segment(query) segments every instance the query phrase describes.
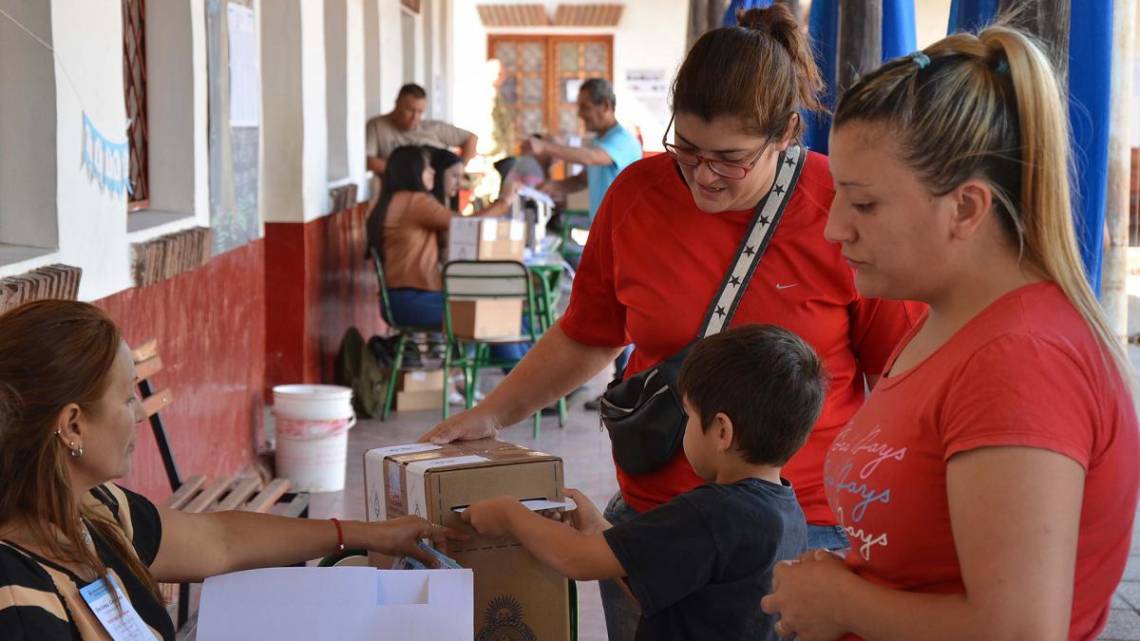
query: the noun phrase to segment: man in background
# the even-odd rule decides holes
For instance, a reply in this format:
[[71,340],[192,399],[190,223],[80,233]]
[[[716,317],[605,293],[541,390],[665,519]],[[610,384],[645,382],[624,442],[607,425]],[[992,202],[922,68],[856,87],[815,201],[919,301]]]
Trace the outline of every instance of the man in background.
[[427,107],[427,93],[420,85],[406,84],[399,91],[393,111],[370,119],[367,124],[366,144],[368,168],[378,177],[382,177],[386,169],[388,155],[398,147],[406,145],[417,145],[448,149],[457,148],[464,164],[476,154],[477,136],[473,133],[441,121],[422,119]]
[[[571,147],[536,138],[529,138],[523,143],[522,152],[541,158],[551,158],[586,166],[585,171],[565,179],[546,182],[538,188],[556,200],[564,200],[566,194],[589,189],[589,218],[592,223],[607,190],[622,170],[643,156],[641,146],[635,137],[617,121],[615,116],[616,98],[611,84],[606,79],[594,78],[583,82],[578,95],[578,114],[587,130],[596,136],[587,147]],[[628,346],[614,362],[616,381],[622,378],[632,350]],[[601,401],[599,397],[585,402],[586,409],[596,411]]]
[[616,98],[611,84],[606,79],[594,78],[583,82],[578,95],[578,114],[586,129],[596,136],[587,147],[566,146],[538,138],[528,138],[523,144],[521,152],[539,157],[545,157],[586,166],[586,171],[562,180],[546,182],[538,188],[557,200],[563,200],[566,195],[586,189],[589,189],[589,215],[592,222],[605,193],[619,173],[642,156],[641,146],[635,137],[617,121],[615,116]]

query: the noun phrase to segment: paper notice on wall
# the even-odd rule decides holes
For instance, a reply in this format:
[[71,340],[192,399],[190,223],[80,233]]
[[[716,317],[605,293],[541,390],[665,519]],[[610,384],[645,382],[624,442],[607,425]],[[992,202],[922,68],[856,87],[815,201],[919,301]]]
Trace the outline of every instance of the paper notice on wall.
[[657,126],[663,130],[670,116],[670,112],[668,104],[668,95],[669,85],[665,69],[627,69],[626,74],[626,83],[628,90],[652,118]]
[[572,78],[564,80],[564,102],[569,103],[576,103],[582,85],[585,80]]
[[669,80],[664,68],[633,68],[626,71],[626,89],[634,98],[634,120],[641,129],[646,149],[659,149],[660,140],[669,121]]
[[259,58],[257,46],[255,13],[252,8],[232,3],[227,5],[230,85],[230,127],[255,127],[259,125],[260,115],[260,107]]

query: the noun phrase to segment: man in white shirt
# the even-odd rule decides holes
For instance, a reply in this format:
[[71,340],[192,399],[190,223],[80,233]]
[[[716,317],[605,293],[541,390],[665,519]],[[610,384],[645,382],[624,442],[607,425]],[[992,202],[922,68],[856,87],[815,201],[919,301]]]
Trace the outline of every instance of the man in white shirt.
[[423,88],[415,84],[406,84],[400,89],[393,111],[370,119],[367,124],[366,147],[368,155],[367,164],[376,176],[382,177],[386,168],[388,155],[399,146],[416,145],[444,148],[459,148],[462,161],[470,160],[476,153],[477,136],[473,133],[441,121],[422,119],[427,107],[427,95]]

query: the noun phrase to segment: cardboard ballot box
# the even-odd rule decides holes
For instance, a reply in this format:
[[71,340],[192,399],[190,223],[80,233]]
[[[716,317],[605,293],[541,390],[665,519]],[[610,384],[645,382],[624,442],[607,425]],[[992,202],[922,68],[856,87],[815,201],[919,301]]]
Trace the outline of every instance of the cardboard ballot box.
[[[543,641],[561,641],[570,639],[569,581],[542,565],[514,540],[490,539],[476,536],[453,509],[462,508],[480,500],[504,495],[524,499],[562,500],[563,474],[561,458],[495,440],[487,439],[447,445],[417,444],[373,449],[364,454],[366,511],[369,520],[382,520],[409,514],[419,515],[434,523],[471,533],[471,540],[450,543],[447,554],[465,568],[473,570],[475,635],[477,639],[535,639]],[[391,567],[392,559],[372,554],[371,561],[378,567]]]
[[421,370],[403,371],[396,399],[396,410],[401,411],[411,411],[435,409],[442,409],[442,397],[445,376],[442,370],[425,371]]
[[508,220],[492,218],[468,217],[454,217],[451,221],[448,240],[448,260],[523,260],[526,237],[526,229],[522,220]]
[[495,339],[519,337],[522,333],[523,300],[518,298],[512,299],[453,299],[449,300],[452,331],[458,338],[475,339]]

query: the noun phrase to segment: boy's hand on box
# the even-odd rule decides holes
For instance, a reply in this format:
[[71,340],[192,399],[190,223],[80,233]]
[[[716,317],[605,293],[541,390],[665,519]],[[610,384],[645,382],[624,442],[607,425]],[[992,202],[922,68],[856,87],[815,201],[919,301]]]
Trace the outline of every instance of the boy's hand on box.
[[462,514],[462,519],[476,530],[480,535],[493,538],[502,538],[511,534],[509,519],[509,515],[512,510],[525,509],[516,499],[508,497],[501,497],[493,499],[480,501],[468,507]]
[[597,534],[612,527],[595,505],[579,490],[567,488],[562,493],[572,499],[577,505],[577,509],[564,514],[564,520],[567,516],[569,521],[574,528],[587,535]]
[[435,548],[446,551],[448,540],[465,540],[467,536],[449,528],[433,524],[418,516],[407,516],[373,524],[371,537],[367,547],[371,550],[392,556],[412,556],[429,567],[438,567],[438,561],[418,546],[419,540],[428,539]]

